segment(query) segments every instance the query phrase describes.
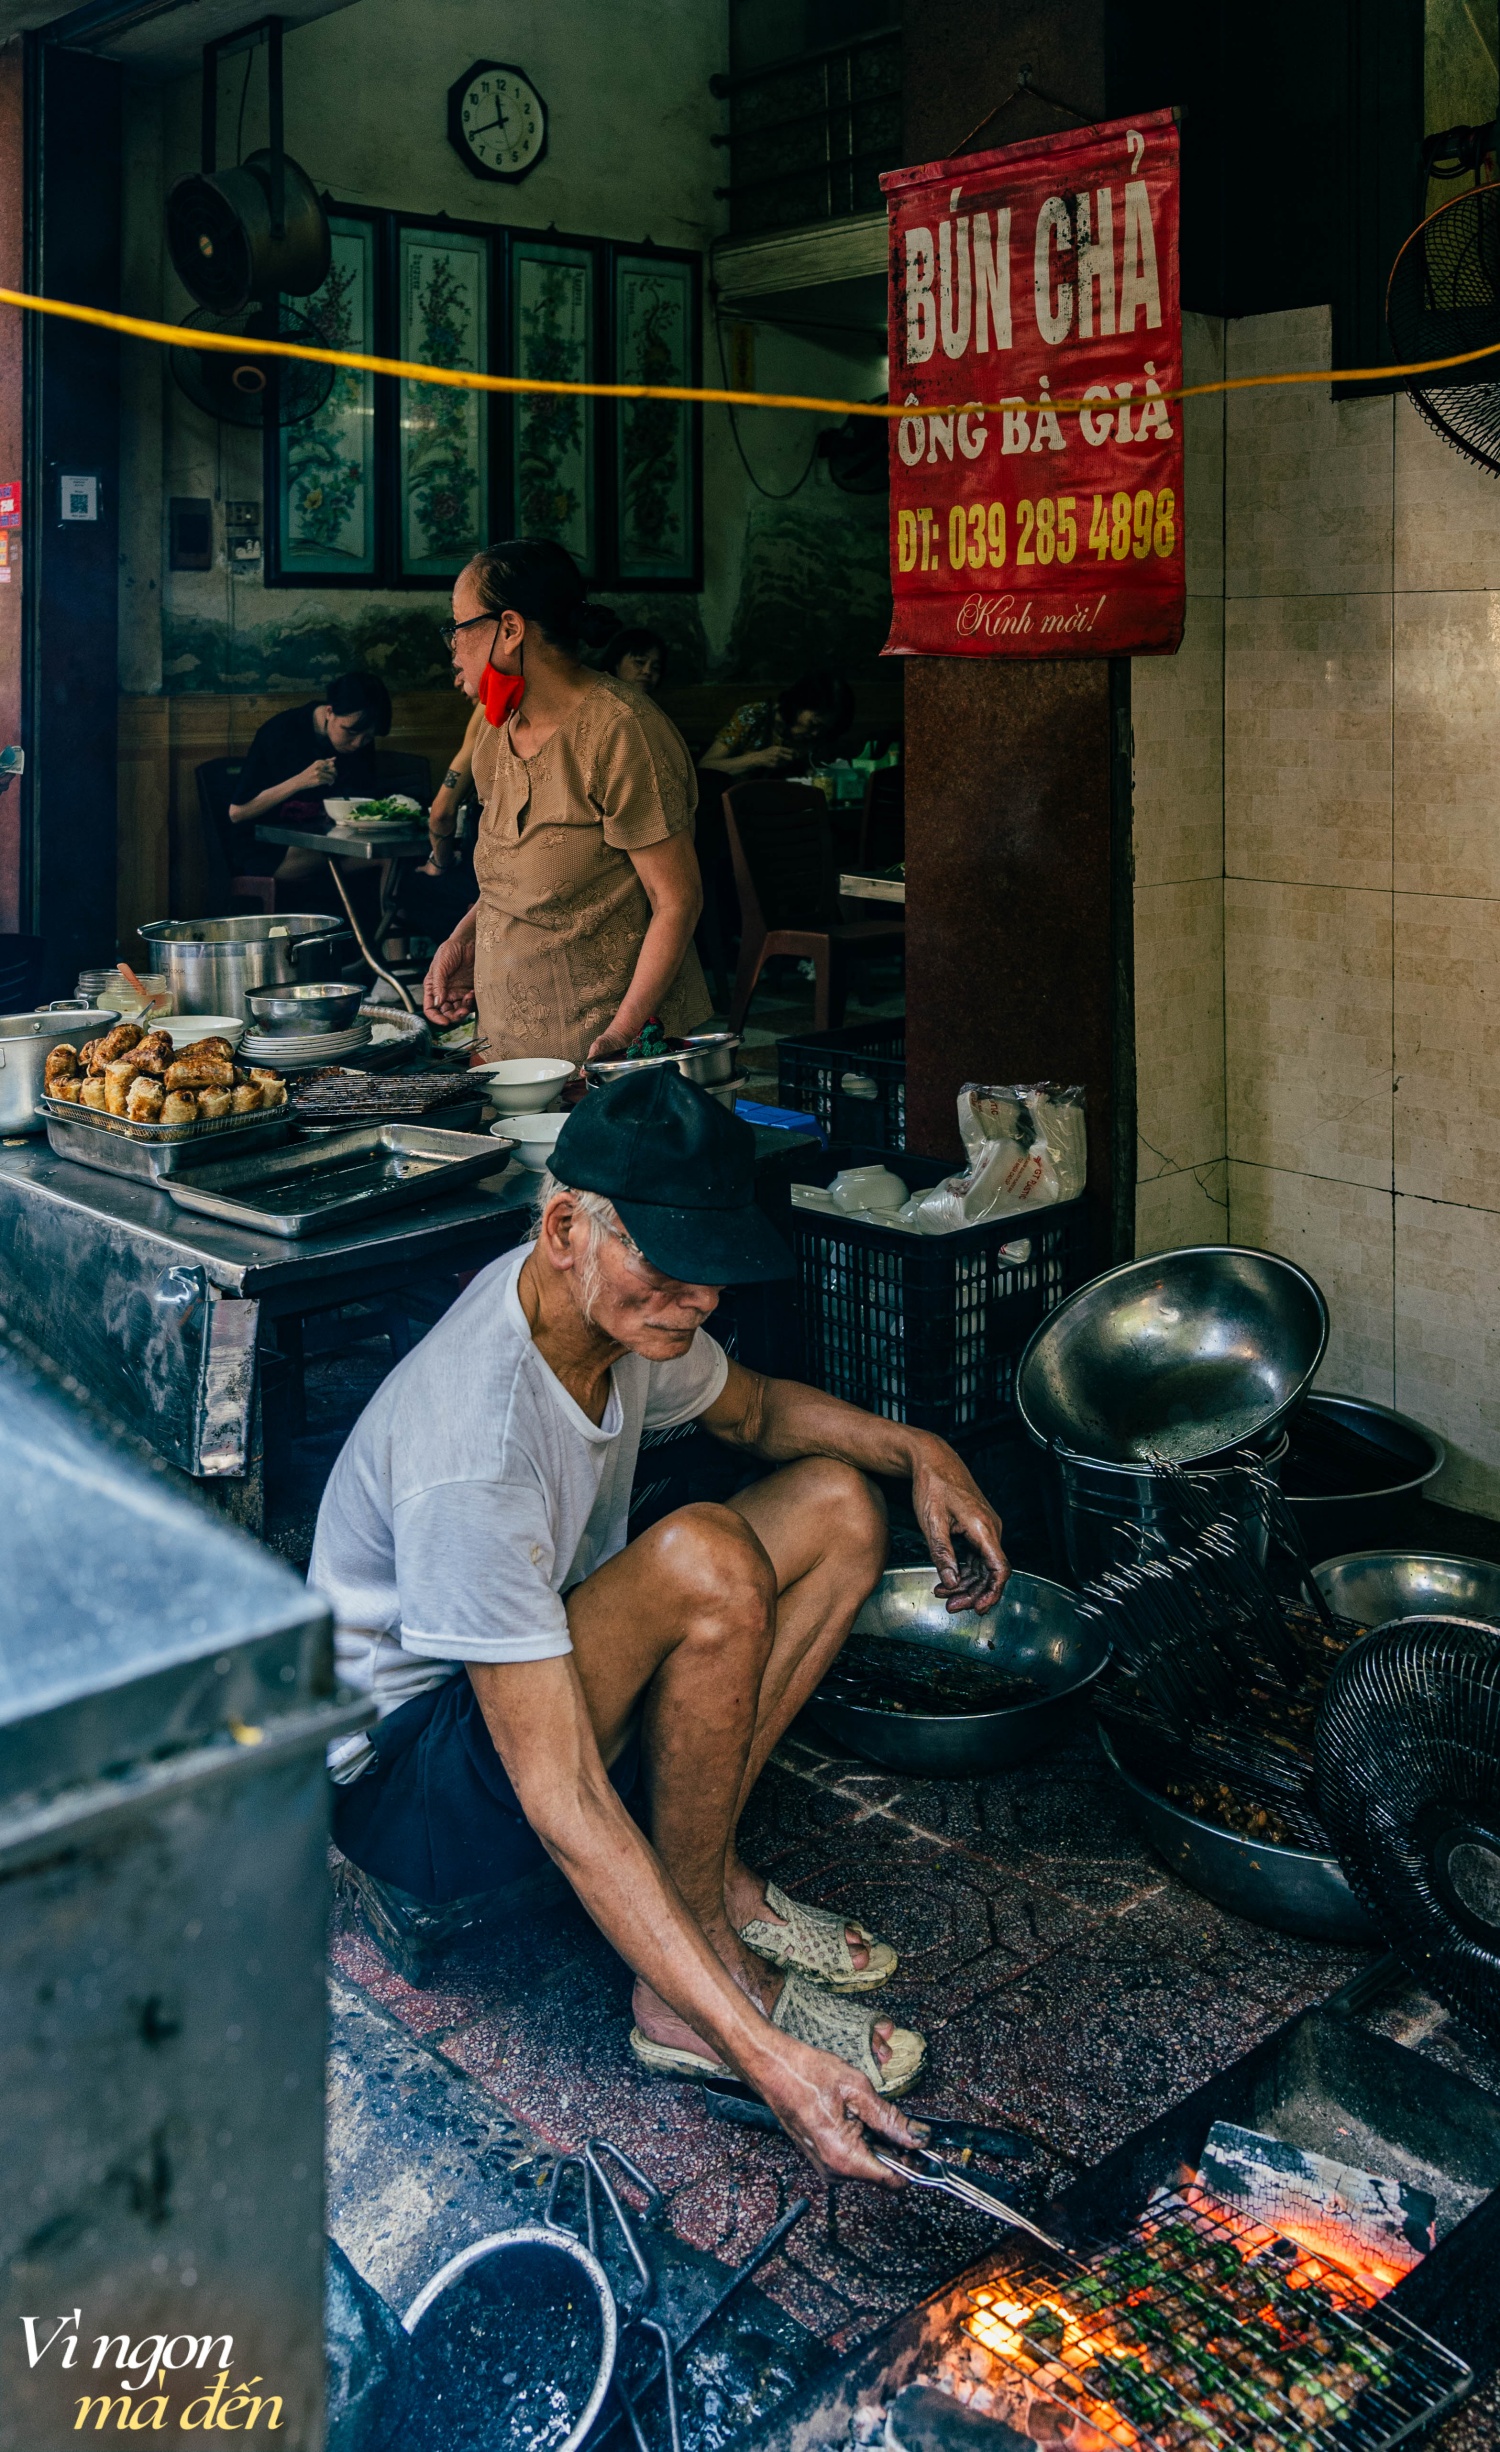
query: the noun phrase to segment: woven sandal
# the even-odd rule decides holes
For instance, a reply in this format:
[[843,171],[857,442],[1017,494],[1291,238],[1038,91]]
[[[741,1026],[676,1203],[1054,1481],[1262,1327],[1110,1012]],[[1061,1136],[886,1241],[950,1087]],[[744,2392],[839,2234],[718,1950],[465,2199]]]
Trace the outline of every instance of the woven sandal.
[[[919,2033],[897,2026],[888,2039],[889,2060],[882,2066],[874,2054],[871,2037],[880,2013],[843,2000],[794,1971],[787,1974],[769,2022],[793,2038],[841,2059],[864,2074],[876,2092],[889,2099],[903,2095],[914,2085],[925,2065],[928,2047]],[[731,2078],[734,2072],[709,2056],[653,2042],[636,2026],[630,2036],[631,2049],[640,2067],[652,2077],[683,2079]]]
[[[809,1976],[838,1994],[870,1992],[888,1980],[899,1963],[896,1951],[851,1918],[793,1899],[768,1881],[766,1888],[767,1905],[779,1922],[757,1917],[738,1929],[741,1941],[771,1964]],[[854,1965],[846,1928],[852,1929],[867,1948],[867,1964],[861,1969]]]

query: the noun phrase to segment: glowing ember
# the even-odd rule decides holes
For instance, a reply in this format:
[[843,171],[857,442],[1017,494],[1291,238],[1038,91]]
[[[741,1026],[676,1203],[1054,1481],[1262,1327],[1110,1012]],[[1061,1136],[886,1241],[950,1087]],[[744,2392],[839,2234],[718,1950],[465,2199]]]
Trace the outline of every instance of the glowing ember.
[[[1403,2396],[1403,2348],[1364,2320],[1391,2278],[1379,2271],[1356,2272],[1262,2224],[1241,2219],[1194,2185],[1155,2196],[1129,2239],[1075,2268],[1016,2260],[1014,2270],[971,2294],[964,2332],[1020,2385],[1064,2405],[1110,2445],[1159,2447],[1164,2452],[1314,2452],[1346,2431],[1360,2404]],[[951,2385],[975,2397],[967,2351],[954,2365]],[[1390,2440],[1390,2425],[1377,2418],[1369,2440]]]

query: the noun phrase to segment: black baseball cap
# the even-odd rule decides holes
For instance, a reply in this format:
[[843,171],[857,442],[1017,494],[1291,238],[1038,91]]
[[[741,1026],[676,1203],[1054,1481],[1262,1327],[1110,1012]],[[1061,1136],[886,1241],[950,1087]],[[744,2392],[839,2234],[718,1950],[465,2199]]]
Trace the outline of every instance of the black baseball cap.
[[793,1255],[754,1200],[754,1133],[750,1126],[684,1077],[673,1065],[661,1065],[593,1089],[574,1108],[554,1143],[550,1169],[558,1183],[607,1197],[646,1259],[660,1272],[681,1282],[719,1286],[787,1278],[794,1273]]

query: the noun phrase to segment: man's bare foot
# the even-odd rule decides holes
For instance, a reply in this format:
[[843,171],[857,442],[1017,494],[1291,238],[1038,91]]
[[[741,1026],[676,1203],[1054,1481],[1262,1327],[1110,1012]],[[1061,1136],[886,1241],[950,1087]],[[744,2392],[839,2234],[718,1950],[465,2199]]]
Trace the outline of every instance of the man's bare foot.
[[[768,1903],[764,1879],[754,1873],[736,1856],[726,1866],[725,1903],[730,1922],[737,1931],[753,1921],[760,1920],[781,1925],[785,1920],[776,1915]],[[869,1951],[857,1927],[845,1925],[845,1937],[854,1969],[862,1970],[869,1964]]]
[[[650,2041],[676,2049],[698,2054],[717,2063],[718,2052],[694,2033],[646,1983],[637,1979],[633,1994],[633,2011],[636,2025]],[[882,2067],[889,2059],[893,2021],[882,2018],[871,2030],[872,2051]],[[785,1979],[778,1970],[766,1968],[767,1986],[754,1992],[768,2015]]]

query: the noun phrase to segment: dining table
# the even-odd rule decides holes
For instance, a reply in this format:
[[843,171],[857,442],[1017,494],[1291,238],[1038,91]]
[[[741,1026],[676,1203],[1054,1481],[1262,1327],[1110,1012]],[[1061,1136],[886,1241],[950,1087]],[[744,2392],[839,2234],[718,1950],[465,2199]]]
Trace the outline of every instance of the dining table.
[[326,830],[313,827],[280,826],[269,823],[254,827],[257,841],[310,851],[329,860],[379,861],[386,864],[382,881],[375,943],[377,954],[393,922],[404,883],[413,868],[429,857],[431,847],[426,825],[334,826]]

